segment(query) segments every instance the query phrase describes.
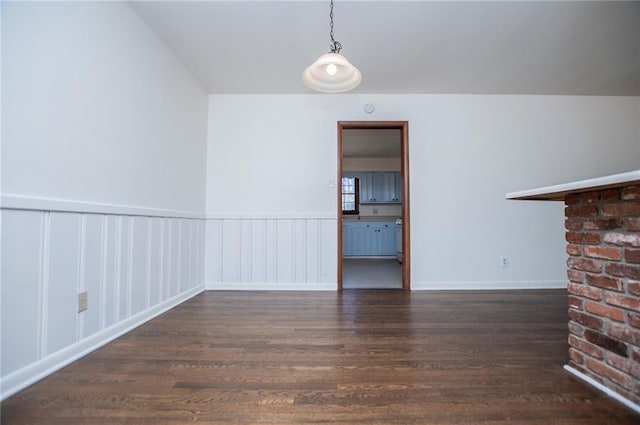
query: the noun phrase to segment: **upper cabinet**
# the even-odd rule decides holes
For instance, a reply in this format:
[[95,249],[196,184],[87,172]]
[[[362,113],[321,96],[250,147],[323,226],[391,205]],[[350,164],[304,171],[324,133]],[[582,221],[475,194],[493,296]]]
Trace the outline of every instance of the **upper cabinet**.
[[359,192],[360,204],[399,204],[402,200],[402,178],[400,172],[345,172],[343,177],[355,177],[359,179],[360,194]]

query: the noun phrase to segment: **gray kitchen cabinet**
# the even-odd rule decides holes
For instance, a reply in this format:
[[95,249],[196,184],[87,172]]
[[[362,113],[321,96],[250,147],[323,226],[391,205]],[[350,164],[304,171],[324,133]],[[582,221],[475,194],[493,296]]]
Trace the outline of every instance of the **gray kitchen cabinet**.
[[342,174],[345,177],[358,178],[360,190],[359,194],[360,204],[397,204],[402,202],[402,180],[400,172],[346,172]]
[[343,257],[356,256],[396,256],[395,237],[395,222],[357,221],[343,222]]

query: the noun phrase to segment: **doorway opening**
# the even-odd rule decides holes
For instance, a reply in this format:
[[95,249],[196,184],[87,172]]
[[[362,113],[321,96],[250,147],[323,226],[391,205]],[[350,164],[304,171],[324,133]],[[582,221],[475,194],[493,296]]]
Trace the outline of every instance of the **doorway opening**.
[[410,290],[410,245],[408,121],[339,121],[338,126],[338,185],[338,290],[353,288],[401,288],[406,291]]

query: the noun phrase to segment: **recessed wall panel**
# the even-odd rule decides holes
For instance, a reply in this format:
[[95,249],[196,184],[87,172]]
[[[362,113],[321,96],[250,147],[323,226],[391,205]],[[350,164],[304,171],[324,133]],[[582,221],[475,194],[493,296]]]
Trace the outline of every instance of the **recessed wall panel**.
[[39,358],[39,348],[41,308],[41,300],[42,242],[44,238],[44,213],[27,211],[5,210],[0,212],[2,231],[2,259],[1,312],[0,310],[2,360],[1,364],[2,376],[5,376],[34,361]]
[[104,228],[103,233],[103,279],[101,291],[102,295],[101,299],[102,303],[102,328],[106,328],[112,325],[116,322],[117,298],[117,289],[118,277],[117,268],[119,252],[119,244],[118,242],[119,228],[118,224],[119,220],[119,216],[109,215],[103,217],[103,224]]
[[131,314],[135,314],[145,309],[147,300],[148,268],[149,253],[148,252],[148,222],[149,218],[145,217],[134,217],[132,220],[132,238],[130,262],[131,271],[130,274]]
[[181,249],[182,229],[180,224],[181,220],[179,219],[172,219],[168,222],[171,228],[172,238],[169,250],[171,256],[170,260],[171,260],[170,286],[169,299],[179,293],[181,277]]
[[242,225],[241,220],[223,220],[222,225],[222,238],[223,244],[221,256],[221,277],[223,282],[240,282],[240,271],[242,263],[241,250]]
[[294,246],[295,234],[294,220],[278,220],[276,225],[277,237],[277,282],[290,283],[294,281],[295,266],[295,250]]
[[151,218],[151,239],[150,246],[151,252],[150,275],[150,304],[154,305],[162,299],[164,278],[163,276],[164,266],[163,259],[164,261],[164,219],[160,218]]
[[81,289],[87,292],[88,300],[88,309],[81,313],[80,317],[83,322],[81,337],[86,337],[100,330],[100,317],[103,303],[102,294],[102,286],[103,246],[102,242],[103,232],[103,216],[95,214],[86,214],[84,217],[84,236],[81,247],[83,258],[83,270],[81,270]]
[[52,212],[50,218],[49,263],[48,282],[45,282],[46,288],[45,292],[46,326],[45,353],[50,354],[74,343],[77,339],[76,331],[79,318],[77,308],[79,269],[79,256],[80,240],[79,236],[80,214]]
[[117,293],[117,319],[120,321],[130,316],[131,308],[130,302],[131,298],[131,267],[133,251],[132,246],[133,242],[132,223],[133,218],[128,216],[120,216],[118,222],[118,243],[117,266],[117,281],[116,285]]
[[181,239],[180,237],[180,268],[179,291],[181,292],[188,289],[191,283],[190,259],[192,254],[191,251],[192,231],[191,220],[187,219],[180,219],[179,222]]

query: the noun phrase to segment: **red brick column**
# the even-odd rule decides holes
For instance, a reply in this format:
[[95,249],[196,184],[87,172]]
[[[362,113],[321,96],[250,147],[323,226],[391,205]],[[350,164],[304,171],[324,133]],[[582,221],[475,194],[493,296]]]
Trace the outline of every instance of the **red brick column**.
[[636,403],[640,403],[640,186],[629,186],[622,188],[601,190],[568,195],[565,200],[568,279],[570,366],[594,379],[610,389]]

